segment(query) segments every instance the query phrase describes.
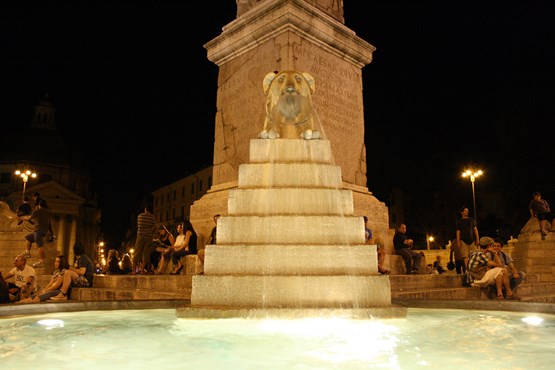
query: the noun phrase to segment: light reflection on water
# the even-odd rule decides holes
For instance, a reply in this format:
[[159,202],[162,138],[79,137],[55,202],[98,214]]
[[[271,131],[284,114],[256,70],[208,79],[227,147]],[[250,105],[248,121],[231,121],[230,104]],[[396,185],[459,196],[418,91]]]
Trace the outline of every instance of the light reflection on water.
[[527,314],[489,311],[408,309],[407,318],[382,320],[311,319],[299,320],[244,320],[240,319],[196,320],[176,318],[174,309],[152,310],[92,311],[74,313],[56,313],[0,320],[0,366],[3,370],[48,368],[65,369],[158,369],[295,369],[429,369],[440,368],[481,369],[548,369],[555,361],[555,317],[551,315],[532,315],[543,320],[539,323],[526,318]]

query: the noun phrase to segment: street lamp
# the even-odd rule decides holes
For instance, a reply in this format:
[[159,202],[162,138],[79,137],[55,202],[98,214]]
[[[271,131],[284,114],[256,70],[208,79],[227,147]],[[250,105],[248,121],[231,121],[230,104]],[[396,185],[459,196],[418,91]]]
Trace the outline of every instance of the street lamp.
[[30,177],[35,179],[38,175],[34,172],[26,168],[27,169],[21,170],[16,170],[14,174],[22,178],[23,184],[23,190],[22,199],[26,198],[25,197],[26,185]]
[[475,188],[474,184],[477,177],[481,176],[484,172],[481,170],[467,169],[462,173],[462,177],[464,178],[469,177],[472,185],[473,202],[474,214],[474,220],[477,226],[476,205]]
[[427,248],[427,250],[430,250],[433,246],[432,242],[433,243],[435,239],[433,235],[430,235],[426,234]]

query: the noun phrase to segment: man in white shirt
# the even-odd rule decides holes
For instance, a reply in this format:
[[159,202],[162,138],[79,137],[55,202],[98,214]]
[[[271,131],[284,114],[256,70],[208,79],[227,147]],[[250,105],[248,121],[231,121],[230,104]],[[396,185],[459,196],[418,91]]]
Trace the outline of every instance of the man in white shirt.
[[14,283],[9,282],[10,299],[14,302],[19,301],[22,297],[27,296],[36,291],[36,272],[34,268],[26,264],[26,259],[23,255],[19,255],[14,258],[14,268],[7,273],[3,275],[4,279],[7,280],[14,277]]

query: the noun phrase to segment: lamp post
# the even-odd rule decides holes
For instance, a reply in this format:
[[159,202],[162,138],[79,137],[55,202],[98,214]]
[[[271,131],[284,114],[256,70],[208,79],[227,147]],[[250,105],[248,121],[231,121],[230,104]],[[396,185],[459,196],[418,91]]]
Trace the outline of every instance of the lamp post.
[[22,178],[23,184],[22,201],[25,197],[26,185],[30,177],[31,178],[36,178],[37,174],[33,171],[32,171],[27,168],[23,169],[25,170],[16,170],[14,174]]
[[434,241],[435,240],[434,236],[430,235],[428,236],[427,237],[427,250],[429,250],[433,248],[433,244],[432,244]]
[[477,226],[476,204],[475,189],[475,185],[474,185],[476,178],[482,175],[484,171],[480,170],[468,169],[462,173],[462,177],[464,178],[469,177],[471,182],[472,188],[473,200],[474,216],[474,220]]

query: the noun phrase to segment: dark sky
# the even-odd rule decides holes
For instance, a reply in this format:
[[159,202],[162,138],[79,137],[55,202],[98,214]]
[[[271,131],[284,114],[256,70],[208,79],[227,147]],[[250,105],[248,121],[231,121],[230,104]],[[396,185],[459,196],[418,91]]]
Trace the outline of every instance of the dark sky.
[[[461,182],[460,173],[464,166],[472,163],[486,170],[482,186],[505,189],[521,196],[524,213],[532,191],[538,189],[555,204],[553,156],[555,109],[555,35],[551,1],[344,1],[345,24],[377,49],[372,63],[363,69],[369,187],[381,200],[391,187],[427,191],[449,187]],[[110,238],[121,238],[115,224],[125,229],[138,197],[212,164],[217,67],[207,59],[204,44],[221,34],[221,28],[235,18],[236,8],[234,0],[179,2],[46,2],[22,5],[18,2],[3,2],[0,6],[0,44],[2,48],[2,92],[0,110],[6,122],[27,124],[33,105],[47,92],[55,105],[59,133],[78,142],[90,164]]]

